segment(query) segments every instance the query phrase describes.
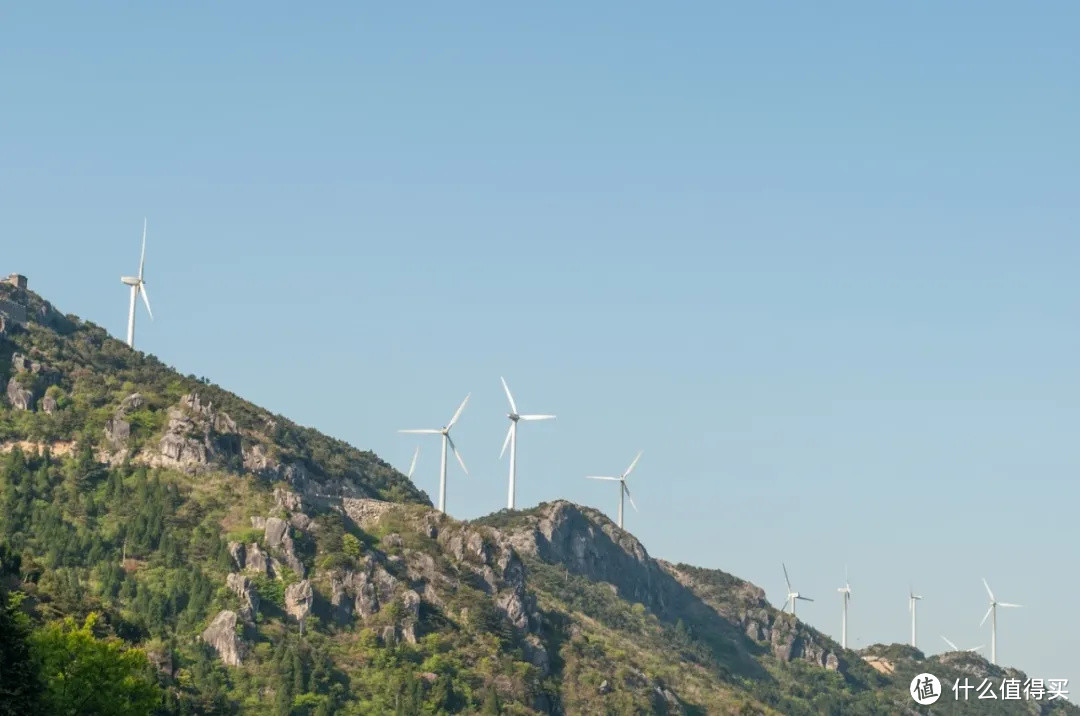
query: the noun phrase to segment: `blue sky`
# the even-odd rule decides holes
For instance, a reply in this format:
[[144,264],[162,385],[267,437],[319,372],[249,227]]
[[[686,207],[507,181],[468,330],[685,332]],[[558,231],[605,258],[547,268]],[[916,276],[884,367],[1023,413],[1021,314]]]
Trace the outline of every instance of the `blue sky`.
[[[505,374],[523,411],[558,413],[554,423],[524,425],[520,433],[519,505],[562,497],[614,512],[616,492],[582,476],[618,472],[645,449],[631,485],[640,508],[626,523],[655,556],[724,569],[763,586],[774,604],[783,601],[782,559],[810,603],[799,616],[837,637],[844,564],[852,579],[851,644],[906,639],[908,580],[922,593],[919,645],[937,652],[942,632],[963,646],[986,643],[984,575],[1001,599],[1026,605],[999,616],[999,660],[1044,678],[1080,678],[1080,664],[1062,608],[1080,584],[1074,565],[1080,465],[1077,300],[1080,72],[1075,36],[1080,8],[1061,3],[805,3],[551,4],[533,9],[491,4],[411,8],[328,2],[312,10],[279,2],[151,4],[8,3],[0,11],[0,224],[5,240],[2,271],[19,270],[52,302],[123,336],[127,294],[118,277],[135,271],[142,218],[149,217],[148,285],[157,320],[139,316],[138,344],[183,372],[207,376],[253,401],[407,466],[415,442],[396,429],[443,425],[466,392],[474,393],[455,435],[473,477],[451,470],[447,511],[465,519],[497,510],[505,500],[506,464],[496,460],[507,421],[498,377]],[[434,496],[438,467],[435,441],[425,441],[415,479]]]

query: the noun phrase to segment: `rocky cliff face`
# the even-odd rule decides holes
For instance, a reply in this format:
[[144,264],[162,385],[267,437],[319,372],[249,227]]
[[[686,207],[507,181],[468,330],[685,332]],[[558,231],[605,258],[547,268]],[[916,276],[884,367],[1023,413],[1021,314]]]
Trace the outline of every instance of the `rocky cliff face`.
[[[522,554],[565,567],[569,571],[592,580],[611,584],[621,598],[642,604],[664,621],[694,623],[719,635],[736,649],[735,657],[753,671],[751,656],[766,649],[781,661],[804,660],[827,669],[843,670],[844,661],[836,644],[816,631],[770,607],[761,588],[715,571],[681,567],[650,557],[643,545],[629,533],[620,529],[600,512],[564,501],[557,501],[540,506],[501,531],[504,539]],[[730,581],[722,591],[711,586],[719,578]]]

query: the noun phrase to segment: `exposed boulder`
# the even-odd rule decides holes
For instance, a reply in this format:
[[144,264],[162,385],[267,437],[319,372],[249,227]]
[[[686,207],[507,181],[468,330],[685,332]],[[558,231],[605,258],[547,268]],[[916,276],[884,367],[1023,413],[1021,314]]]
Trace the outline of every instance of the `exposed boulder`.
[[228,543],[227,547],[230,555],[234,563],[238,569],[243,569],[245,566],[245,551],[243,546],[238,542],[233,541]]
[[145,404],[145,400],[141,394],[136,392],[129,395],[123,399],[117,409],[117,414],[124,415],[139,409]]
[[40,400],[40,406],[42,411],[48,414],[54,414],[58,409],[58,404],[56,400],[53,396],[47,395]]
[[104,429],[105,435],[109,442],[115,447],[121,447],[125,445],[130,438],[131,430],[130,423],[119,417],[114,417],[106,420]]
[[202,633],[201,638],[214,649],[223,663],[230,666],[238,666],[242,664],[243,644],[237,632],[238,616],[235,611],[225,610],[218,613],[212,622]]
[[22,387],[14,376],[9,379],[6,391],[7,397],[10,403],[15,409],[28,411],[33,409],[34,400],[34,396],[33,392]]
[[419,622],[419,615],[421,600],[420,595],[413,590],[408,590],[403,593],[402,597],[403,613],[401,621],[401,633],[404,640],[414,645],[417,641],[416,629]]
[[271,548],[281,546],[284,538],[288,536],[289,525],[286,521],[276,517],[272,517],[265,520],[265,535],[266,545]]
[[244,568],[248,571],[252,571],[263,574],[272,574],[270,561],[265,552],[263,552],[257,543],[252,543],[247,545],[244,560]]
[[285,591],[285,611],[299,621],[302,621],[310,611],[313,603],[313,591],[309,580],[306,579],[288,586]]
[[271,517],[266,519],[265,526],[265,542],[270,549],[279,549],[283,555],[286,565],[302,578],[305,574],[305,569],[295,552],[295,544],[290,532],[290,524],[281,518]]
[[227,576],[227,586],[239,596],[241,603],[240,618],[247,622],[253,622],[259,607],[260,599],[253,583],[248,577],[239,574],[233,573]]

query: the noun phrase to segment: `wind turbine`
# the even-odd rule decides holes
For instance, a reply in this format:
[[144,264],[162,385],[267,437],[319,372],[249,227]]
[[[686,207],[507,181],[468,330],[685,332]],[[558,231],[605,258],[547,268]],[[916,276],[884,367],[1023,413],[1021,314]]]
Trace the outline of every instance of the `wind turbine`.
[[450,436],[450,430],[459,418],[467,403],[471,394],[468,394],[459,407],[447,425],[439,429],[424,429],[400,430],[399,433],[420,434],[437,434],[442,436],[442,443],[440,469],[439,502],[438,507],[439,512],[445,512],[446,479],[447,471],[447,445],[463,469],[464,473],[468,476],[468,471]]
[[618,477],[600,476],[587,476],[587,479],[592,479],[616,481],[620,483],[619,494],[619,500],[617,526],[623,529],[624,497],[630,500],[632,506],[636,512],[637,508],[633,500],[629,490],[626,484],[626,480],[635,467],[644,451],[640,451],[630,465],[622,475]]
[[796,615],[796,600],[810,601],[814,601],[813,599],[803,596],[797,591],[793,589],[789,577],[786,567],[787,566],[782,563],[785,579],[788,589],[788,593],[782,611],[787,608],[789,603],[791,607],[791,614]]
[[851,597],[852,593],[848,580],[847,569],[845,566],[845,586],[838,589],[842,596],[842,604],[843,608],[842,617],[842,639],[841,646],[846,649],[847,647],[847,623],[848,603]]
[[909,610],[911,613],[912,622],[911,641],[911,645],[913,648],[917,648],[916,628],[916,611],[917,601],[921,600],[924,597],[914,594],[912,587],[909,582]]
[[506,415],[510,421],[510,425],[500,453],[500,460],[506,451],[508,444],[510,448],[509,488],[508,497],[508,508],[512,510],[515,506],[516,474],[516,435],[518,420],[533,421],[555,419],[556,415],[520,415],[512,395],[504,378],[500,378],[512,411]]
[[969,652],[973,653],[977,651],[984,647],[982,645],[975,647],[967,649],[961,649],[953,642],[943,635],[940,637],[951,647],[953,651],[958,652]]
[[983,578],[984,585],[990,597],[990,605],[980,624],[980,628],[985,623],[987,618],[993,615],[992,622],[991,651],[991,663],[996,665],[996,611],[997,607],[1019,608],[1023,605],[996,601],[994,596],[985,578]]
[[141,295],[149,316],[153,321],[153,316],[145,286],[144,275],[147,221],[144,217],[144,227],[142,239],[142,251],[139,266],[138,277],[125,276],[120,278],[123,284],[130,286],[130,299],[127,336],[128,347],[134,348],[134,334],[137,296]]

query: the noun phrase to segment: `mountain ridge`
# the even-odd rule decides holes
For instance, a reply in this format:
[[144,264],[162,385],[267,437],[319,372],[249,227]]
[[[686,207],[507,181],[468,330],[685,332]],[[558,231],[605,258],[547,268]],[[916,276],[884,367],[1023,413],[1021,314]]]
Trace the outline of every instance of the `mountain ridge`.
[[[8,398],[0,417],[0,540],[23,556],[16,587],[26,594],[23,610],[39,622],[101,613],[100,630],[147,653],[163,696],[158,713],[708,713],[922,713],[906,693],[913,668],[940,669],[942,678],[967,673],[1005,678],[1016,672],[994,668],[976,655],[932,657],[888,647],[858,654],[769,604],[762,589],[721,571],[654,559],[641,542],[596,510],[560,500],[462,522],[435,511],[428,496],[377,456],[271,413],[195,376],[186,376],[110,337],[100,327],[62,313],[28,290],[0,283],[0,299],[25,305],[28,321],[0,325],[0,374]],[[990,713],[1074,713],[1071,703],[1008,704]],[[956,714],[977,710],[955,703]],[[874,667],[887,659],[889,674]]]

